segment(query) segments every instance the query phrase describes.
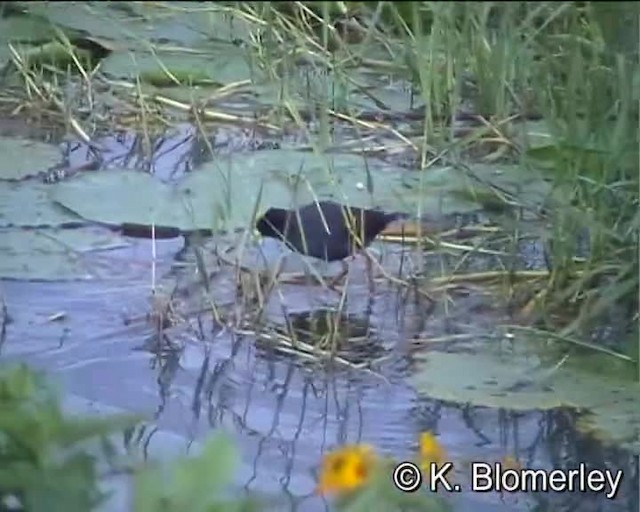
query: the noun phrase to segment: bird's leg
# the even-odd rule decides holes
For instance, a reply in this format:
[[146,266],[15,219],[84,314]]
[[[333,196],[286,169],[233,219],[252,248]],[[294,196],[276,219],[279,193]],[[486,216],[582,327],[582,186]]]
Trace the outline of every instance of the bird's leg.
[[372,260],[372,256],[365,250],[363,250],[366,261],[366,269],[367,275],[369,282],[369,291],[372,295],[375,291],[375,282],[373,272]]
[[349,269],[346,261],[342,260],[341,262],[342,266],[343,267],[341,272],[328,283],[328,287],[335,290],[335,286],[347,275]]

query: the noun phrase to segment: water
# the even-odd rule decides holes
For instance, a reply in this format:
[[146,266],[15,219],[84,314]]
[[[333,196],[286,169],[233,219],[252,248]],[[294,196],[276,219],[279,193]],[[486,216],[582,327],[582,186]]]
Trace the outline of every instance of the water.
[[[366,442],[401,460],[415,453],[418,432],[434,429],[451,457],[456,461],[498,460],[506,454],[517,453],[533,466],[551,468],[557,464],[548,432],[559,425],[551,413],[511,414],[484,408],[473,408],[420,398],[404,379],[410,368],[410,352],[403,333],[423,327],[420,322],[390,314],[394,293],[378,291],[370,321],[374,333],[368,343],[386,345],[386,357],[372,372],[338,366],[326,367],[302,362],[294,356],[280,354],[248,334],[239,334],[204,320],[205,340],[181,327],[168,332],[184,349],[161,357],[147,350],[154,329],[145,320],[150,292],[150,265],[142,260],[150,244],[138,240],[132,249],[115,251],[110,257],[113,262],[113,278],[99,282],[40,283],[8,281],[1,284],[12,319],[3,350],[3,360],[24,360],[51,373],[69,396],[67,402],[72,409],[100,412],[114,410],[144,412],[159,429],[143,439],[147,453],[156,458],[191,452],[212,430],[221,429],[232,434],[243,456],[237,481],[244,487],[290,497],[292,510],[323,510],[326,504],[313,494],[316,470],[323,451],[344,443]],[[531,510],[536,498],[524,495],[466,494],[456,498],[460,510]],[[589,504],[590,510],[631,510],[633,476],[625,479],[626,497],[611,502],[582,495],[547,495],[559,508]],[[303,296],[312,304],[315,299],[304,286],[288,285],[283,294],[304,310]],[[172,252],[180,248],[177,242],[161,242],[160,271],[168,272]],[[115,511],[127,500],[120,495],[111,503]],[[48,316],[64,311],[63,320],[47,321]],[[629,472],[638,470],[629,458]],[[570,443],[583,442],[575,433]],[[125,256],[130,265],[120,264]],[[414,318],[420,309],[413,307]]]
[[[633,457],[622,451],[604,447],[578,433],[567,411],[515,413],[443,402],[419,396],[406,380],[412,369],[412,353],[421,349],[415,340],[487,331],[505,319],[505,312],[487,306],[480,293],[458,297],[455,304],[433,306],[404,288],[379,280],[372,298],[362,260],[352,261],[343,322],[361,342],[352,365],[320,364],[276,350],[266,339],[293,324],[303,331],[314,328],[308,317],[318,310],[331,311],[340,301],[340,295],[313,285],[284,283],[271,292],[264,306],[263,330],[259,336],[246,315],[256,310],[249,288],[238,290],[234,266],[209,258],[213,295],[229,321],[220,326],[203,307],[193,254],[183,252],[183,240],[157,241],[156,284],[169,289],[177,283],[178,311],[183,318],[164,332],[177,351],[157,351],[154,324],[148,320],[152,290],[152,249],[149,240],[130,240],[131,246],[87,255],[87,264],[101,267],[101,279],[73,282],[39,282],[5,281],[0,284],[12,320],[1,352],[4,362],[22,360],[47,371],[64,391],[68,409],[99,414],[118,411],[143,412],[149,417],[139,444],[143,453],[158,459],[196,451],[205,437],[218,428],[232,436],[243,457],[236,481],[241,487],[275,494],[287,501],[282,510],[323,511],[330,505],[314,494],[318,464],[324,451],[345,443],[368,443],[400,460],[415,455],[419,432],[432,429],[457,465],[456,477],[466,488],[460,495],[450,497],[458,510],[556,510],[635,511],[638,507],[638,466]],[[525,495],[469,492],[466,465],[473,461],[497,461],[508,455],[519,457],[526,466],[544,468],[571,467],[579,462],[624,469],[622,490],[615,500],[583,493]],[[373,249],[391,274],[412,258],[412,249],[376,242]],[[185,160],[169,152],[165,162],[153,162],[163,180],[174,179]],[[105,482],[119,491],[105,509],[122,510],[129,501],[127,481]],[[289,257],[284,270],[305,272],[306,264]],[[261,248],[270,266],[280,250],[267,244]],[[238,235],[230,234],[212,242],[221,247],[233,246]],[[243,258],[254,258],[252,267],[260,266],[255,257],[260,248],[252,243]],[[375,361],[371,368],[355,367],[363,361]],[[319,268],[330,273],[336,269]]]

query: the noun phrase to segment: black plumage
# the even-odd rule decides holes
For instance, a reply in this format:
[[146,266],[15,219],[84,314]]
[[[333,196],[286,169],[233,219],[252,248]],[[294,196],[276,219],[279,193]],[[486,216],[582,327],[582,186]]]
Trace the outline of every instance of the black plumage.
[[328,261],[339,261],[369,245],[378,234],[390,223],[406,216],[399,213],[388,213],[378,210],[346,206],[332,201],[321,201],[305,205],[296,210],[290,210],[278,208],[270,208],[257,222],[257,228],[261,235],[282,240],[293,250],[304,255]]

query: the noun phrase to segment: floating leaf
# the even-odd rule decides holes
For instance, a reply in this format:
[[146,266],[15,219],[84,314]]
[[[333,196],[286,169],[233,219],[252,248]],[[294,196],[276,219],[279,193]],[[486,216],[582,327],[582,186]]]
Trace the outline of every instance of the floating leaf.
[[37,42],[53,38],[56,34],[51,22],[44,17],[32,15],[16,15],[12,16],[0,16],[0,44],[5,47],[8,42],[20,43]]
[[[365,159],[351,155],[316,156],[311,153],[282,150],[257,152],[208,163],[197,171],[190,174],[177,186],[165,185],[147,174],[129,171],[111,171],[107,173],[86,173],[73,179],[58,183],[51,187],[51,198],[85,219],[118,226],[127,223],[167,226],[173,226],[185,231],[197,229],[231,229],[249,226],[261,186],[263,207],[294,204],[294,196],[300,204],[313,200],[309,186],[321,197],[333,197],[345,200],[339,189],[351,192],[346,200],[362,204],[367,203],[365,193],[358,189],[356,180],[365,178]],[[380,178],[389,181],[398,180],[399,174],[387,173]],[[396,191],[401,192],[401,181],[396,181]],[[391,203],[392,196],[387,196],[387,204]],[[383,191],[391,187],[381,186]],[[298,180],[301,173],[304,179]]]
[[40,229],[36,230],[10,229],[0,230],[0,278],[45,280],[82,279],[93,277],[93,273],[83,257],[83,253],[87,251],[112,248],[126,245],[125,241],[116,234],[97,228],[81,228],[77,229]]
[[57,25],[74,29],[102,38],[138,47],[149,41],[170,41],[184,45],[192,46],[206,43],[212,40],[227,42],[248,39],[250,23],[232,15],[229,10],[216,4],[205,4],[197,2],[182,2],[179,9],[168,8],[153,4],[112,2],[34,2],[25,4],[29,13],[38,15]]
[[61,157],[59,149],[53,145],[31,140],[4,137],[0,137],[0,153],[2,157],[0,160],[0,180],[18,180],[38,173],[46,170],[60,161]]
[[199,83],[212,83],[223,85],[255,78],[254,70],[245,51],[230,45],[199,52],[186,49],[177,49],[170,51],[158,51],[154,53],[142,50],[133,52],[115,52],[104,61],[102,69],[106,73],[114,77],[134,80],[138,78],[143,82],[161,86],[175,85],[176,81],[188,85],[195,85]]
[[[477,203],[456,197],[455,190],[474,185],[462,172],[449,168],[431,169],[422,177],[404,170],[391,168],[381,161],[350,154],[318,154],[284,149],[248,153],[208,162],[176,186],[161,183],[150,175],[131,171],[118,171],[87,173],[51,186],[51,198],[84,219],[119,226],[126,223],[172,227],[182,230],[232,229],[249,227],[262,185],[261,210],[273,206],[286,207],[307,203],[315,199],[330,199],[362,207],[378,207],[415,214],[418,210],[432,214],[469,211],[479,208]],[[490,175],[504,187],[521,179],[527,186],[527,194],[533,194],[535,180],[521,178],[515,168],[496,174],[492,170]],[[373,194],[367,193],[365,185],[368,175],[372,176]],[[487,173],[486,168],[478,167],[478,174]]]
[[82,219],[72,212],[54,203],[48,196],[52,186],[41,183],[27,182],[4,183],[0,182],[0,228],[13,227],[54,227],[66,224],[82,221]]
[[[567,365],[548,370],[537,355],[532,343],[532,349],[515,352],[506,351],[498,352],[488,348],[478,347],[475,352],[450,353],[433,351],[418,358],[417,372],[411,377],[418,390],[433,398],[479,406],[517,410],[549,409],[565,406],[588,412],[581,420],[582,429],[599,434],[601,438],[626,444],[639,452],[638,434],[640,426],[640,385],[635,382],[585,372]],[[522,340],[518,340],[521,348],[529,344]]]

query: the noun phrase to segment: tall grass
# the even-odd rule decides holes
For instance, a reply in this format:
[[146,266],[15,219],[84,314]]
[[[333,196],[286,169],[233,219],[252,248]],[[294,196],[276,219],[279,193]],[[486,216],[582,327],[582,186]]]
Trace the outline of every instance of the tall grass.
[[[440,2],[296,3],[265,2],[239,5],[238,9],[264,19],[263,36],[255,48],[269,69],[278,69],[287,93],[294,93],[296,79],[285,64],[288,55],[303,58],[315,73],[333,76],[336,82],[355,84],[355,65],[368,66],[410,79],[417,95],[424,100],[422,132],[417,145],[419,168],[428,170],[430,154],[447,154],[448,162],[469,158],[454,133],[452,120],[464,105],[493,126],[516,117],[520,126],[533,118],[542,119],[537,125],[547,132],[550,142],[544,147],[529,147],[528,141],[513,136],[504,158],[520,163],[523,174],[533,167],[545,169],[554,189],[540,215],[547,221],[547,258],[550,274],[546,289],[538,297],[541,325],[564,336],[594,336],[595,327],[606,325],[619,327],[602,340],[637,358],[638,294],[638,159],[638,20],[640,12],[636,3],[533,2]],[[322,136],[310,140],[323,141],[316,149],[325,148],[331,131],[326,109],[336,105],[331,90],[325,89],[313,103]],[[385,48],[388,61],[368,60],[361,45],[349,45],[342,26],[357,19],[359,41]],[[305,130],[309,129],[290,97],[282,97],[291,117]],[[269,41],[277,41],[280,49],[278,61],[269,62]],[[508,135],[520,132],[508,121],[502,133]],[[346,108],[357,128],[357,115]]]

